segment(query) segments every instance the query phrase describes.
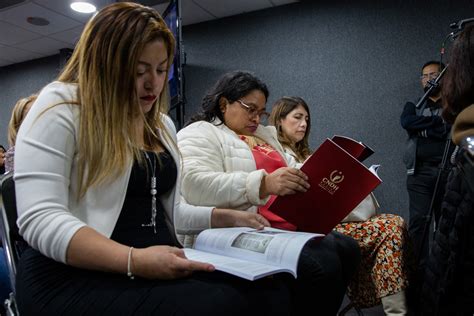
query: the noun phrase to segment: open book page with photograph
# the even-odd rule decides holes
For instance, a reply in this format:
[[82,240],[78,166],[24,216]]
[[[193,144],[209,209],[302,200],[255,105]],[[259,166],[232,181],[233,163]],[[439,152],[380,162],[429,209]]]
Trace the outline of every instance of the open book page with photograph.
[[[304,163],[301,169],[309,178],[310,188],[307,192],[277,197],[269,207],[271,211],[296,226],[299,231],[327,234],[344,218],[371,192],[383,181],[357,159],[348,152],[353,150],[346,150],[330,139],[326,139],[320,146]],[[359,156],[364,152],[359,150]]]
[[320,234],[287,231],[266,227],[263,231],[245,227],[228,228],[209,229],[200,233],[197,238],[193,249],[188,248],[184,249],[187,258],[189,259],[213,264],[217,270],[225,272],[250,280],[254,280],[269,275],[281,272],[291,273],[296,278],[297,264],[302,248],[310,239],[324,236]]

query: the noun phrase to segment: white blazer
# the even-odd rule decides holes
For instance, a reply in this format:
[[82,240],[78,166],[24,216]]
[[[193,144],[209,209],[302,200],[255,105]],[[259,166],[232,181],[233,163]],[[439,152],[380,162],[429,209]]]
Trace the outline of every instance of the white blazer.
[[[84,226],[89,226],[105,236],[110,237],[114,229],[123,205],[133,162],[131,157],[126,172],[109,182],[90,188],[82,199],[77,199],[78,185],[77,167],[80,106],[70,103],[77,99],[77,85],[54,82],[44,87],[21,126],[16,142],[15,163],[15,180],[18,215],[18,225],[22,236],[31,246],[47,256],[61,262],[66,262],[66,253],[70,240],[77,230]],[[167,222],[171,232],[183,234],[195,234],[210,227],[211,207],[195,207],[181,201],[179,193],[180,174],[181,170],[179,155],[160,129],[159,134],[165,146],[170,152],[178,167],[178,177],[176,186],[162,198]],[[169,117],[162,115],[162,122],[175,142],[176,132],[173,123]]]

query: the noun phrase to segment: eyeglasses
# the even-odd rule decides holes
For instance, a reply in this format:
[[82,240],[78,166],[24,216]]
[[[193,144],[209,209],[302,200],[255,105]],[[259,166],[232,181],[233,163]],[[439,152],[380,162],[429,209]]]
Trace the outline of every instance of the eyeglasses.
[[241,100],[237,100],[241,105],[247,112],[250,118],[253,119],[257,117],[258,116],[260,120],[261,121],[266,122],[270,115],[268,112],[264,111],[259,112],[254,106],[252,106],[248,105]]
[[421,80],[427,79],[429,80],[436,79],[439,75],[441,73],[437,72],[430,72],[432,73],[422,74],[420,77]]

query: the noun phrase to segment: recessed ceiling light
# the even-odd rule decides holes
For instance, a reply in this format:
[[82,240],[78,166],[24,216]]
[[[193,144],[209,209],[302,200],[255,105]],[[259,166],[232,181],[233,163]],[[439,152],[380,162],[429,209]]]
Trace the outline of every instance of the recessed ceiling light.
[[82,13],[91,13],[96,12],[96,7],[93,5],[87,2],[72,2],[70,6],[73,10]]

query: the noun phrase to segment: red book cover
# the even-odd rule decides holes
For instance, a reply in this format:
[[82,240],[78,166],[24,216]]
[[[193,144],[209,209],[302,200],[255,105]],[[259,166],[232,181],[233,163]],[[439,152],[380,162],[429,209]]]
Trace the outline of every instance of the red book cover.
[[301,169],[309,178],[310,188],[307,192],[277,197],[268,209],[296,226],[299,231],[327,234],[371,192],[382,182],[379,177],[372,172],[358,160],[330,139],[326,139],[318,149],[306,160]]
[[334,142],[345,150],[355,158],[360,161],[363,161],[375,152],[372,149],[366,145],[351,138],[344,136],[335,135],[331,138]]

